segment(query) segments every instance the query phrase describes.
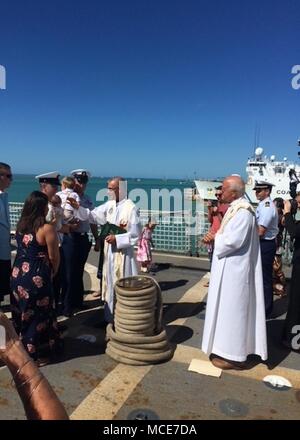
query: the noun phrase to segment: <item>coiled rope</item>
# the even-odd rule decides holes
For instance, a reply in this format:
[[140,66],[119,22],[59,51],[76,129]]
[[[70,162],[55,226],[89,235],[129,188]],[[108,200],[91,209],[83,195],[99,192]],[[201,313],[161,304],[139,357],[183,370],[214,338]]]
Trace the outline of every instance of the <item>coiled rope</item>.
[[119,362],[131,365],[149,365],[170,360],[173,355],[173,350],[170,346],[168,341],[166,332],[162,326],[162,299],[161,290],[156,280],[148,276],[133,276],[116,281],[115,289],[114,327],[110,323],[107,328],[107,337],[108,341],[106,351],[109,356]]

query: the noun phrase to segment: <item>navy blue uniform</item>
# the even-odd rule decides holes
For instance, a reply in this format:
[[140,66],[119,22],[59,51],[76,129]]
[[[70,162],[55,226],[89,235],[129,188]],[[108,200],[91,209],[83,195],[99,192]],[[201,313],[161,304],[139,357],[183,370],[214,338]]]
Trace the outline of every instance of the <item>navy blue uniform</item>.
[[[81,221],[76,231],[68,234],[64,234],[62,245],[64,264],[63,303],[64,301],[63,312],[64,315],[70,315],[74,309],[81,308],[83,304],[84,289],[83,280],[84,267],[92,244],[89,240],[88,233],[90,229],[89,221]],[[86,208],[93,209],[93,203],[87,195],[80,196],[80,206]]]
[[275,239],[278,233],[278,216],[276,207],[270,197],[267,198],[259,202],[256,212],[256,217],[258,225],[267,229],[264,235],[260,237],[260,243],[262,264],[264,291],[265,301],[266,317],[269,317],[273,308],[273,263],[276,251],[276,244]]

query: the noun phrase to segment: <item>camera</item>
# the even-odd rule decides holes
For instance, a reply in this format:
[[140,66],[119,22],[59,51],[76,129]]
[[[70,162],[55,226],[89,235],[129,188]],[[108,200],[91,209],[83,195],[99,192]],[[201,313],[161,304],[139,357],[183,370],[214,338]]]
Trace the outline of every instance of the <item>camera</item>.
[[289,200],[291,204],[291,213],[293,216],[296,215],[298,208],[298,204],[296,199],[291,199]]

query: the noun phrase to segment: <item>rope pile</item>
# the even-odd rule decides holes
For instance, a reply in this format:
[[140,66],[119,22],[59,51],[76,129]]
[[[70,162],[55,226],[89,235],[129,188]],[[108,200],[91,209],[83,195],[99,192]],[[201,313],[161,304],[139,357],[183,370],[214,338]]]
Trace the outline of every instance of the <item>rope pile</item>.
[[168,342],[166,332],[162,326],[162,298],[160,288],[158,284],[153,278],[146,276],[135,276],[124,278],[116,282],[115,287],[115,294],[114,327],[110,323],[107,328],[107,335],[108,341],[106,352],[109,356],[119,362],[131,365],[149,365],[169,360],[173,355],[173,351]]

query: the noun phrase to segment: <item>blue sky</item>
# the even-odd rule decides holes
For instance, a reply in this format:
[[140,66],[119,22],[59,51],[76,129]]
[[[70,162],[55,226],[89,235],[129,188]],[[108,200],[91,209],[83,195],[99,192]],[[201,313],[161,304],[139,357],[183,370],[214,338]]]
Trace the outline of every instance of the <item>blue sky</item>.
[[63,174],[75,168],[87,167],[96,176],[121,174],[126,176],[163,177],[214,177],[237,172],[243,174],[246,160],[253,150],[255,127],[260,126],[260,143],[266,153],[294,159],[298,156],[296,142],[300,134],[300,90],[291,88],[292,66],[300,63],[300,5],[298,0],[255,0],[251,2],[240,0],[84,0],[19,1],[12,0],[1,3],[0,30],[0,64],[6,68],[7,88],[0,91],[0,160],[11,164],[15,172],[40,173],[56,169]]

